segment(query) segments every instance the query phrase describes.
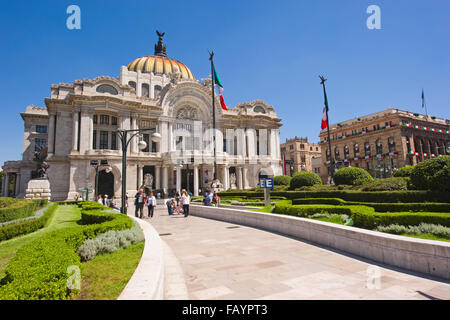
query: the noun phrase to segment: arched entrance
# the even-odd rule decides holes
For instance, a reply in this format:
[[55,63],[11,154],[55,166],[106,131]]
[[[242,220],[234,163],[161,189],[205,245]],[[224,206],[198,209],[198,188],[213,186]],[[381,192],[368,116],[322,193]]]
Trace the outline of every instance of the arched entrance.
[[114,195],[114,176],[112,172],[107,173],[104,169],[98,173],[98,194],[103,196],[107,193],[109,199],[110,198]]

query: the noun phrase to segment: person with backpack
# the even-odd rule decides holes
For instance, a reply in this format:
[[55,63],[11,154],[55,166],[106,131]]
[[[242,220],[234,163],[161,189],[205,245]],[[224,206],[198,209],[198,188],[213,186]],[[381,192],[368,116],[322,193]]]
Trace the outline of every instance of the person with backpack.
[[151,193],[147,196],[145,204],[147,206],[148,210],[148,217],[151,218],[153,217],[154,209],[156,206],[156,199],[152,192],[149,192]]

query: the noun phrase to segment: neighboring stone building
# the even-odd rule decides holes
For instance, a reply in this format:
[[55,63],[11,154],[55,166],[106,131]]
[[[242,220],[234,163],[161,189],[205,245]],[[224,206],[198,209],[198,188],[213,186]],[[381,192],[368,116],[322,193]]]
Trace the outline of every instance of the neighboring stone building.
[[[330,125],[330,133],[333,157],[337,160],[337,168],[345,166],[362,167],[378,177],[389,177],[398,168],[408,165],[414,165],[421,161],[441,155],[450,154],[450,144],[449,121],[447,120],[396,109],[389,108],[386,110],[335,124]],[[322,151],[322,158],[329,169],[330,163],[330,158],[327,139],[327,129],[321,131],[320,136]]]
[[[284,154],[286,162],[285,168],[286,174],[291,176],[295,173],[301,171],[305,171],[314,172],[321,171],[320,166],[317,165],[317,158],[321,159],[321,148],[319,144],[315,143],[309,143],[307,138],[300,138],[296,137],[291,139],[286,139],[286,142],[279,147],[281,148],[282,160]],[[319,161],[321,164],[322,162],[320,159]]]
[[[90,184],[95,187],[95,168],[90,165],[91,160],[107,160],[107,164],[100,165],[98,179],[99,194],[121,196],[122,154],[117,129],[155,128],[162,136],[160,143],[151,142],[151,133],[133,138],[128,149],[127,162],[127,191],[130,198],[144,182],[144,177],[153,184],[151,189],[166,193],[174,189],[189,188],[196,196],[200,188],[206,188],[213,179],[212,114],[211,79],[196,80],[192,72],[182,62],[166,57],[166,49],[161,36],[155,47],[155,55],[141,57],[122,67],[118,78],[103,76],[92,79],[77,80],[70,84],[62,83],[51,86],[51,96],[45,99],[46,109],[30,106],[21,115],[25,124],[22,161],[6,161],[3,167],[6,179],[14,183],[14,192],[9,196],[24,197],[27,184],[36,165],[33,161],[34,152],[42,146],[48,147],[48,173],[51,189],[52,200],[73,199],[80,189]],[[273,107],[260,100],[240,104],[228,110],[223,110],[216,96],[217,175],[225,189],[236,188],[242,189],[256,187],[260,175],[281,175],[281,160],[279,135],[280,121]],[[139,140],[147,141],[147,146],[143,151],[138,148]]]

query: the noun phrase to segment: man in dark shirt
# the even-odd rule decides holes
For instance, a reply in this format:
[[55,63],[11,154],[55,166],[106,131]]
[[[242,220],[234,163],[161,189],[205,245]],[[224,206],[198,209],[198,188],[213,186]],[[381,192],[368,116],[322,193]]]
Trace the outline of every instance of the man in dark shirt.
[[[145,195],[143,191],[143,189],[139,189],[139,191],[135,196],[135,216],[141,218],[142,220],[143,216],[143,209],[145,201]],[[138,211],[140,211],[140,215],[138,215]]]

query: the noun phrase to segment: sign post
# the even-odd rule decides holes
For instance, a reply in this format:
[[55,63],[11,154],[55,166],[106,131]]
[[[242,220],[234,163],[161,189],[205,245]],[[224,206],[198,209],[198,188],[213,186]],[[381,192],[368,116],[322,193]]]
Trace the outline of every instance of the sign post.
[[267,206],[271,204],[270,197],[270,193],[269,189],[273,189],[273,178],[261,178],[260,181],[260,185],[264,190],[264,202],[265,206]]

